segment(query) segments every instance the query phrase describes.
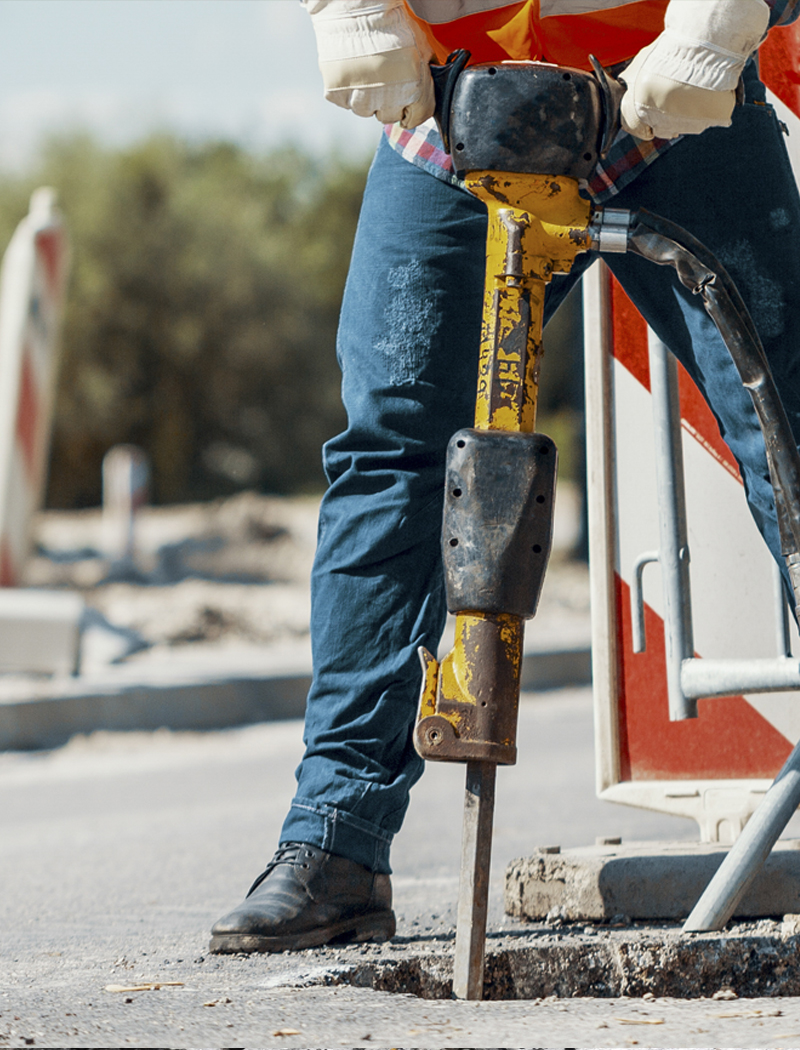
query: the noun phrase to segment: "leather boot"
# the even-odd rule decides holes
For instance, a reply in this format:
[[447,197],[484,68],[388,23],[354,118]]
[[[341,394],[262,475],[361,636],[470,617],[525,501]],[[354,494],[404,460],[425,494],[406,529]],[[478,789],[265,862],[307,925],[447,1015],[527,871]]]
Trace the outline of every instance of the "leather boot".
[[333,941],[383,941],[393,937],[396,928],[395,917],[391,907],[391,883],[388,875],[374,873],[358,863],[308,844],[292,842],[281,845],[263,873],[256,880],[242,903],[213,926],[210,950],[217,953],[270,952],[311,948]]

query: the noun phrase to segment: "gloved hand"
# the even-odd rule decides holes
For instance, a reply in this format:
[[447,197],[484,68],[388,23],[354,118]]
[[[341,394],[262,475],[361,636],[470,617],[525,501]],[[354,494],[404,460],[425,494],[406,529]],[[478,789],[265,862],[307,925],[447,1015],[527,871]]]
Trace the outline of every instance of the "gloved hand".
[[316,36],[319,62],[327,99],[362,116],[375,116],[382,122],[400,122],[404,128],[414,127],[428,119],[434,112],[434,91],[429,65],[433,52],[422,30],[407,13],[401,0],[302,0],[311,15]]
[[735,90],[747,59],[763,39],[768,27],[769,9],[764,0],[670,0],[665,17],[665,29],[653,43],[639,52],[620,76],[628,88],[622,101],[621,116],[623,129],[641,139],[671,138],[684,134],[697,134],[712,126],[729,126],[735,102]]

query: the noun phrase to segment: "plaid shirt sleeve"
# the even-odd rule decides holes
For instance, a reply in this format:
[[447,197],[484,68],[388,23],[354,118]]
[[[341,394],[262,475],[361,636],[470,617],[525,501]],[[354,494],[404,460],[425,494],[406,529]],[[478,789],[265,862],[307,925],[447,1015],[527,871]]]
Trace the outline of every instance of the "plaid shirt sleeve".
[[[637,139],[621,131],[605,157],[600,160],[586,188],[588,194],[595,203],[602,204],[617,194],[641,172],[679,139],[655,139],[647,141]],[[385,125],[384,129],[390,145],[408,161],[443,180],[463,187],[464,183],[455,175],[451,157],[446,153],[435,123],[432,119],[415,129],[405,130],[399,124]]]
[[765,0],[770,10],[770,19],[769,23],[770,27],[786,25],[796,20],[800,14],[800,0]]

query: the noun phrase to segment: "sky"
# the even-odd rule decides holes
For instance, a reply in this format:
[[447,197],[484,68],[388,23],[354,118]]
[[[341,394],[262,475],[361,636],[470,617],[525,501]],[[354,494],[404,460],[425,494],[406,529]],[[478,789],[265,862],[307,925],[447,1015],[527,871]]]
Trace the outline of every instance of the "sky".
[[75,128],[90,130],[103,142],[120,146],[155,130],[172,130],[193,139],[227,138],[257,150],[292,141],[315,153],[335,147],[366,156],[379,138],[380,126],[374,118],[362,119],[323,100],[310,19],[298,0],[0,0],[0,166],[20,169],[31,161],[44,135]]

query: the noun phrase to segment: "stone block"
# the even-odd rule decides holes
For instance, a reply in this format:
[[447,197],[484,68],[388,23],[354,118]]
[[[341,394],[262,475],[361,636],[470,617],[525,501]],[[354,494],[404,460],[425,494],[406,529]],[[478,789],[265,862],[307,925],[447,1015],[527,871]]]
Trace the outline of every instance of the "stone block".
[[[552,852],[552,846],[529,857],[512,861],[506,871],[504,910],[510,915],[529,922],[556,915],[567,921],[608,921],[619,915],[634,921],[659,920],[683,920],[688,916],[726,854],[727,848],[718,844],[675,842],[598,845]],[[800,912],[800,840],[780,840],[763,869],[735,911],[735,918],[756,918]]]
[[76,593],[51,590],[0,588],[0,672],[72,675],[78,670],[81,621],[85,605],[82,597]]

